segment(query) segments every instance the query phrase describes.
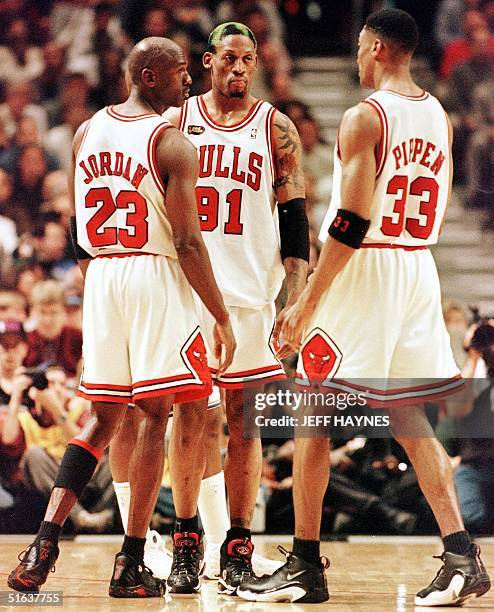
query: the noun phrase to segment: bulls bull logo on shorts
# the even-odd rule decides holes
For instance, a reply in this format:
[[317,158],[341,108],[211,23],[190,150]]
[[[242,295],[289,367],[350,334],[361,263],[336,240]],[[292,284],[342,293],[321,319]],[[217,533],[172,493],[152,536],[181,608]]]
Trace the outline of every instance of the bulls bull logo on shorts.
[[210,375],[207,360],[205,343],[199,327],[197,327],[184,345],[181,352],[185,362],[193,374],[203,380],[207,380]]
[[297,381],[307,386],[307,379],[310,386],[324,386],[324,383],[332,379],[339,367],[342,357],[341,351],[328,335],[321,328],[316,328],[311,331],[306,340],[301,351],[301,357],[302,373],[297,376]]

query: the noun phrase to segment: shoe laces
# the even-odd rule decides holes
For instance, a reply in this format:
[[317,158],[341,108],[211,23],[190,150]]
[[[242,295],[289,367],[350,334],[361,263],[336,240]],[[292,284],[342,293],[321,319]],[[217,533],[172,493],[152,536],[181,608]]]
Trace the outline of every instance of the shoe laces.
[[[22,563],[26,560],[25,559],[30,553],[32,549],[36,550],[36,546],[35,544],[31,544],[19,553],[17,557],[20,562]],[[39,561],[46,561],[48,555],[42,555],[41,552],[41,547],[40,545],[39,556]],[[53,573],[56,571],[55,565],[54,564],[50,571]]]
[[231,572],[234,576],[242,576],[245,574],[249,576],[253,574],[252,563],[250,558],[246,556],[233,556],[229,555],[228,562]]
[[197,571],[196,564],[196,557],[198,552],[195,547],[185,546],[175,548],[174,555],[174,560],[173,565],[175,570],[179,573],[194,573]]
[[[282,546],[280,544],[277,548],[287,559],[287,563],[290,564],[291,560],[293,557],[293,552],[286,549]],[[320,557],[320,562],[324,570],[328,569],[330,566],[330,561],[327,557],[323,556]]]

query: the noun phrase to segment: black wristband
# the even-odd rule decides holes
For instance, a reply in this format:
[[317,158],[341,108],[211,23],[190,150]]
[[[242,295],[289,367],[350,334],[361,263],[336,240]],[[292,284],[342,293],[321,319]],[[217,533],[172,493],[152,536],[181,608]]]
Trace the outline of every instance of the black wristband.
[[75,256],[78,261],[90,259],[93,257],[88,253],[78,244],[77,235],[77,230],[76,217],[71,215],[70,220],[70,234],[73,250]]
[[329,235],[336,240],[352,248],[357,249],[359,248],[367,232],[370,225],[370,220],[366,220],[354,212],[344,209],[339,209],[328,230]]
[[310,248],[309,231],[309,225],[305,207],[305,198],[295,198],[283,204],[278,204],[278,209],[280,236],[281,247],[280,249],[282,261],[288,257],[293,257],[309,261]]

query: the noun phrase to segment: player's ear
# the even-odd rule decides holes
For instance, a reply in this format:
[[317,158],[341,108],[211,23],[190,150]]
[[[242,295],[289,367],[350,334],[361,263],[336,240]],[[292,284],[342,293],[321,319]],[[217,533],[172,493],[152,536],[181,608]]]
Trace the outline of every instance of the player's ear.
[[202,61],[203,65],[205,69],[210,70],[211,68],[212,57],[212,53],[210,52],[206,52],[203,54]]
[[156,83],[156,77],[154,71],[148,68],[146,68],[142,70],[141,75],[141,79],[143,83],[149,87],[154,88],[154,87]]

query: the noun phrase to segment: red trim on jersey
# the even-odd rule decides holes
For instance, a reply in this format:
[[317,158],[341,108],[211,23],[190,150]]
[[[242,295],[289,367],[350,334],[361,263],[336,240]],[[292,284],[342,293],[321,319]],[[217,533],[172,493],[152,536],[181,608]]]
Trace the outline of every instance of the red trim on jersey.
[[156,148],[158,139],[165,130],[173,127],[171,123],[165,122],[166,123],[159,124],[153,131],[149,138],[147,151],[148,163],[150,167],[152,177],[156,185],[163,196],[165,195],[166,186],[161,177],[158,168],[156,158]]
[[187,99],[186,99],[180,110],[180,114],[178,124],[178,129],[183,132],[184,130],[187,118],[188,110],[188,104],[189,100]]
[[132,385],[132,389],[148,386],[160,384],[172,382],[177,382],[185,380],[197,380],[197,378],[190,374],[183,374],[183,375],[154,379],[147,380],[141,381]]
[[193,401],[200,399],[206,398],[212,393],[212,383],[208,384],[192,384],[177,386],[167,387],[163,389],[153,390],[135,394],[133,395],[132,400],[134,402],[144,399],[172,394],[175,394],[174,403],[178,404]]
[[89,390],[93,389],[98,390],[110,390],[117,391],[130,392],[133,388],[129,385],[123,385],[103,384],[99,384],[87,383],[84,381],[82,379],[80,385]]
[[131,395],[127,396],[98,395],[88,394],[83,391],[79,389],[77,392],[77,396],[81,397],[90,401],[93,402],[114,403],[127,404],[131,402]]
[[273,106],[268,112],[266,118],[266,131],[268,147],[268,154],[272,176],[272,184],[274,184],[276,180],[275,152],[274,145],[275,140],[274,137],[274,117],[276,110]]
[[107,107],[106,108],[106,112],[112,117],[120,121],[127,122],[135,121],[152,117],[160,116],[156,113],[148,113],[137,115],[130,116],[121,114],[114,110],[114,106],[112,105]]
[[429,249],[428,245],[402,245],[390,243],[362,243],[359,248],[367,248],[390,249],[400,249],[408,251],[421,250]]
[[[460,388],[464,386],[465,382],[459,374],[453,377],[433,384],[397,389],[381,390],[354,384],[345,379],[333,379],[335,385],[340,384],[356,391],[369,392],[382,397],[377,398],[366,397],[367,405],[372,408],[396,408],[424,403],[424,402],[439,399],[458,392]],[[339,386],[331,386],[331,384],[323,387],[324,391],[329,392],[330,391],[339,393],[346,392]],[[387,397],[393,395],[405,395],[418,392],[416,391],[424,391],[419,395],[415,395],[412,397]],[[296,386],[301,389],[308,390],[307,386],[296,383]],[[458,384],[445,390],[444,388],[454,382],[458,380]],[[299,373],[296,374],[297,378],[307,380]]]
[[[222,374],[222,378],[230,378],[251,376],[257,374],[265,373],[271,371],[284,371],[280,364],[277,366],[273,365],[265,366],[261,368],[257,368],[243,371],[230,372],[226,374]],[[216,368],[209,368],[214,374],[218,371]]]
[[349,387],[363,391],[369,391],[377,395],[387,396],[392,395],[407,393],[411,391],[424,391],[441,388],[450,384],[454,381],[462,381],[461,385],[465,384],[460,373],[455,376],[432,383],[408,387],[404,387],[388,389],[378,389],[366,386],[356,384],[345,379],[333,379],[333,382],[337,384],[340,383]]
[[209,114],[202,95],[197,97],[197,106],[200,114],[205,121],[211,127],[220,131],[225,131],[230,132],[240,130],[250,123],[258,112],[263,103],[263,100],[256,100],[251,107],[245,116],[238,122],[228,126],[217,123]]
[[381,126],[381,137],[376,159],[376,179],[379,177],[383,170],[387,158],[389,129],[386,114],[379,102],[371,98],[367,98],[363,102],[368,104],[377,112]]
[[89,128],[91,123],[92,118],[91,120],[89,120],[83,132],[83,133],[79,147],[77,151],[76,158],[76,162],[79,157],[79,153],[83,146],[88,133]]
[[422,89],[422,93],[416,96],[412,96],[406,95],[392,90],[386,89],[381,90],[382,91],[389,93],[398,97],[412,101],[421,101],[425,100],[429,97],[429,93]]
[[103,450],[93,446],[86,442],[86,441],[74,438],[67,443],[73,445],[80,446],[93,455],[98,462],[100,460],[103,454]]
[[144,252],[115,252],[117,253],[100,254],[95,256],[94,259],[99,258],[119,258],[135,256],[151,255],[152,256],[159,256],[159,254]]

